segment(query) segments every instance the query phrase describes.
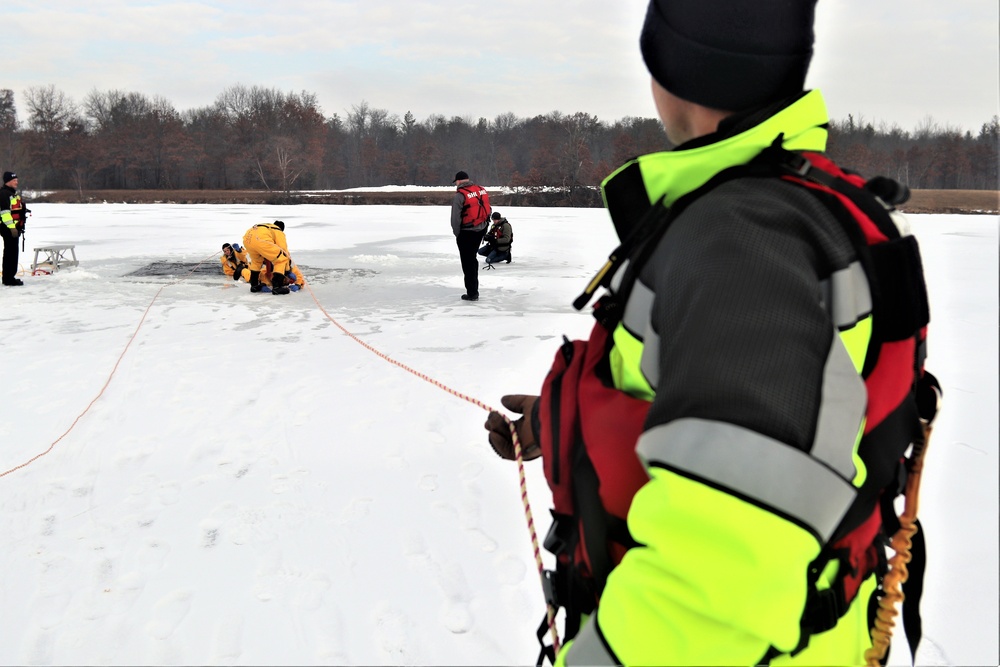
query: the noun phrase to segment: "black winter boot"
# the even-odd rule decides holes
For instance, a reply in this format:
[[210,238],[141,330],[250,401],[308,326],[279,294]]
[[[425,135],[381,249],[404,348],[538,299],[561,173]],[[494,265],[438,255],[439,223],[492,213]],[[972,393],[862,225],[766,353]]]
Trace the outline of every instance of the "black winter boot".
[[290,290],[285,284],[285,275],[275,272],[272,275],[272,279],[271,291],[273,295],[280,295],[289,294]]
[[261,291],[261,285],[259,281],[259,271],[250,271],[250,277],[249,281],[250,285],[250,292],[256,293]]

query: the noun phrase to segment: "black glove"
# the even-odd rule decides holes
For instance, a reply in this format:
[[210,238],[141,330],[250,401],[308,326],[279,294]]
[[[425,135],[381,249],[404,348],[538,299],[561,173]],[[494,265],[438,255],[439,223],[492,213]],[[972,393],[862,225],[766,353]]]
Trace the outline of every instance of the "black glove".
[[[532,425],[531,415],[535,403],[539,397],[532,395],[506,395],[501,397],[501,404],[510,411],[523,415],[513,423],[520,443],[523,460],[532,460],[541,456],[542,452]],[[508,424],[503,415],[494,411],[489,414],[484,426],[489,432],[489,440],[490,444],[498,456],[507,460],[516,460],[512,435]]]
[[247,267],[241,263],[237,265],[234,271],[233,278],[234,281],[238,281],[242,276],[242,271]]

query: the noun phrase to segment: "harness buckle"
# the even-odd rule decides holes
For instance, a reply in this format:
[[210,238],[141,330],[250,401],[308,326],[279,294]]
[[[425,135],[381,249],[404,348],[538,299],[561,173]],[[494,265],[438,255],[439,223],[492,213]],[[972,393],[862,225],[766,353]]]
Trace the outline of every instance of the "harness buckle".
[[827,631],[835,627],[840,619],[846,612],[848,607],[845,596],[842,582],[839,577],[831,588],[820,590],[813,590],[808,596],[803,621],[803,626],[807,631],[806,636],[816,635]]
[[556,574],[555,570],[544,570],[542,574],[542,585],[545,602],[555,609],[560,609],[559,598],[557,591],[557,584],[555,580]]
[[805,179],[813,167],[812,163],[805,157],[797,153],[789,152],[786,158],[786,165],[793,173]]
[[936,377],[929,372],[925,371],[917,383],[916,392],[917,406],[921,421],[924,425],[929,425],[933,424],[940,409],[942,402],[943,392]]
[[552,511],[552,522],[546,535],[543,541],[544,548],[551,553],[557,556],[568,552],[574,522],[573,517],[560,514]]

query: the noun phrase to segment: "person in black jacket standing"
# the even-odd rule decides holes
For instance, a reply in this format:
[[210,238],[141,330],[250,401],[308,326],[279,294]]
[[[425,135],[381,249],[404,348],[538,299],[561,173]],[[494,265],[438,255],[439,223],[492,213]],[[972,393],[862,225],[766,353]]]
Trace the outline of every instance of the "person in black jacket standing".
[[20,286],[24,283],[16,277],[18,266],[18,239],[24,228],[24,220],[27,210],[24,206],[20,196],[17,192],[18,180],[17,174],[9,171],[3,173],[3,185],[0,189],[0,235],[3,239],[2,276],[2,284],[6,286]]
[[451,226],[456,239],[463,271],[466,293],[461,296],[461,300],[476,301],[479,297],[477,251],[487,231],[491,209],[487,190],[471,181],[466,171],[459,171],[452,182],[457,186],[451,209]]

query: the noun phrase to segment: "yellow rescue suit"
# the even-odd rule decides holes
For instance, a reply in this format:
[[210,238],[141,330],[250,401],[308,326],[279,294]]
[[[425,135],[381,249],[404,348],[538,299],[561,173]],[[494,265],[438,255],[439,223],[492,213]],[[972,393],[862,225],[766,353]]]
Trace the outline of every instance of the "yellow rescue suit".
[[287,242],[284,232],[276,225],[269,223],[262,223],[254,226],[247,231],[243,239],[243,245],[250,258],[249,271],[261,271],[265,260],[272,262],[274,272],[284,274],[289,268],[291,262],[287,247]]

